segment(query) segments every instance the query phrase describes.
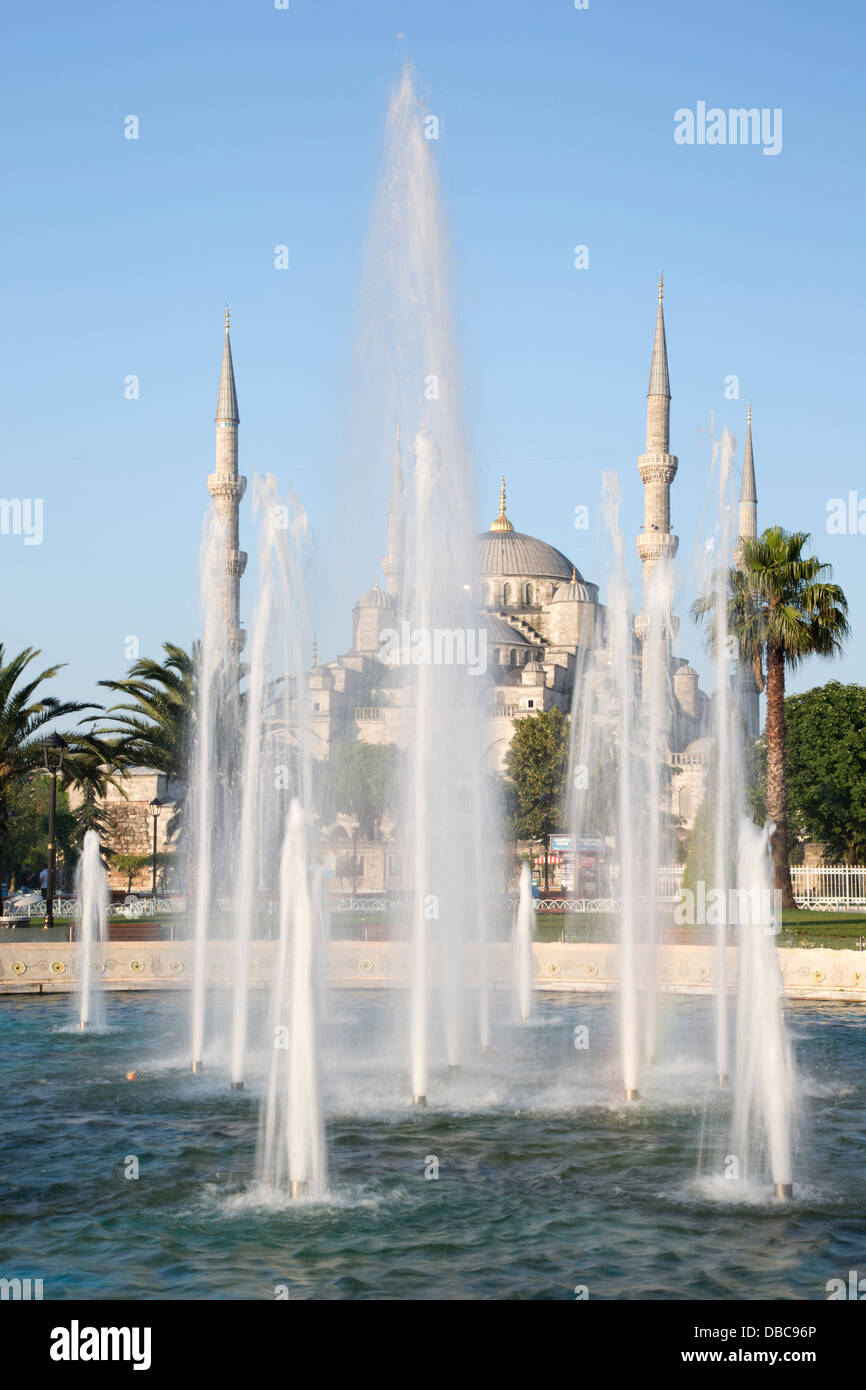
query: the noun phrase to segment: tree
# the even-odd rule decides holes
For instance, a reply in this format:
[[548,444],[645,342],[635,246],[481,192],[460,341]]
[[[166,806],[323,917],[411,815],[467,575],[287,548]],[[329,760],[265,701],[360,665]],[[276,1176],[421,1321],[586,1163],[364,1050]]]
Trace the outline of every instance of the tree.
[[[785,699],[785,761],[790,825],[802,834],[807,834],[824,844],[824,859],[856,864],[866,860],[866,687],[832,682]],[[767,754],[764,746],[762,760],[765,768]]]
[[[742,661],[753,669],[760,691],[766,688],[767,812],[775,827],[771,839],[775,886],[782,892],[782,907],[794,907],[788,845],[789,837],[785,759],[785,673],[812,655],[832,657],[839,653],[849,632],[847,602],[841,587],[828,581],[832,567],[802,552],[812,538],[805,532],[789,533],[779,526],[768,528],[760,537],[742,540],[740,566],[728,570],[728,630],[737,639]],[[691,608],[697,618],[710,617],[710,645],[715,643],[715,592],[698,598]]]
[[381,820],[386,811],[395,811],[399,801],[400,787],[400,771],[403,766],[403,755],[395,745],[359,742],[350,744],[340,744],[333,751],[330,763],[330,789],[332,801],[336,809],[356,817],[362,837],[369,839],[378,839]]
[[566,790],[569,749],[569,721],[562,711],[555,707],[545,711],[540,711],[516,721],[514,734],[505,756],[505,770],[509,791],[510,830],[514,839],[543,841],[559,827]]
[[106,714],[116,716],[113,722],[99,729],[100,736],[111,738],[118,757],[127,765],[147,766],[163,772],[172,781],[182,781],[185,776],[194,714],[195,676],[193,657],[177,644],[163,643],[167,659],[162,663],[149,658],[141,658],[133,664],[127,677],[120,680],[103,680],[99,685],[122,695],[125,701],[108,707]]
[[127,894],[132,894],[132,881],[134,876],[141,871],[148,868],[152,865],[152,856],[148,854],[117,853],[111,856],[111,869],[127,875]]
[[[92,737],[111,749],[113,759],[118,766],[146,766],[164,773],[169,780],[185,787],[195,714],[195,658],[176,644],[164,643],[165,663],[144,657],[135,662],[124,679],[100,681],[100,685],[124,696],[125,701],[109,707],[105,713],[114,719],[94,730]],[[182,791],[167,827],[169,836],[177,831],[183,819],[184,795]]]
[[[95,706],[63,700],[37,692],[43,683],[54,678],[62,668],[62,663],[50,666],[21,683],[27,669],[40,654],[37,649],[27,648],[7,661],[4,645],[0,644],[0,865],[4,863],[9,829],[9,800],[12,789],[18,779],[34,772],[44,766],[44,739],[46,735],[46,725],[53,721]],[[77,736],[64,734],[72,753]]]

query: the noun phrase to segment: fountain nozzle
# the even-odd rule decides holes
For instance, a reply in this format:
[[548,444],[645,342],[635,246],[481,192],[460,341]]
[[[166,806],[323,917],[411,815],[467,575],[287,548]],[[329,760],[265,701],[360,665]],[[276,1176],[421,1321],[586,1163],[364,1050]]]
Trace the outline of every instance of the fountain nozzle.
[[773,1191],[776,1198],[780,1200],[789,1200],[793,1199],[793,1183],[775,1183]]
[[194,1074],[198,1074],[202,1072],[203,1068],[203,1062],[200,1060],[193,1060],[191,1064],[191,1072]]
[[489,1043],[482,1043],[481,1048],[481,1053],[485,1054],[489,1053],[490,1049]]
[[639,1100],[639,1091],[634,1088],[628,1088],[625,1092],[625,1098],[627,1102],[635,1102]]
[[719,1073],[717,1077],[718,1086],[723,1087],[729,1085],[729,1076],[724,1073]]
[[231,1081],[231,1091],[244,1091],[244,1081]]
[[448,1070],[449,1076],[454,1077],[458,1076],[460,1074],[462,1067],[458,1064],[449,1064]]
[[412,1095],[412,1105],[416,1107],[423,1108],[427,1108],[427,1100],[425,1095]]
[[309,1190],[309,1184],[303,1180],[290,1180],[290,1198],[296,1198],[306,1196]]

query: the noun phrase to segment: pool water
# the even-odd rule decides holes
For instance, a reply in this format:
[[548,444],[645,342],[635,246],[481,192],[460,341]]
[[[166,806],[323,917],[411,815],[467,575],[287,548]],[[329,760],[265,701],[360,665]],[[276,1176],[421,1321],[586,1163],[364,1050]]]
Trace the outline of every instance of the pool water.
[[[787,1003],[800,1081],[795,1202],[778,1206],[761,1182],[742,1187],[723,1178],[730,1097],[713,1085],[711,1000],[669,996],[662,1002],[660,1063],[643,1079],[639,1104],[622,1103],[616,1060],[616,1000],[609,995],[537,995],[532,1024],[514,1023],[508,1000],[498,1000],[491,1053],[484,1056],[468,1041],[462,1073],[451,1079],[434,1052],[427,1110],[408,1107],[405,998],[395,991],[334,992],[329,996],[324,1074],[330,1191],[325,1203],[281,1200],[257,1188],[255,1158],[265,1053],[263,1018],[254,1010],[252,1063],[247,1091],[230,1093],[220,1046],[211,1047],[202,1076],[188,1073],[188,999],[180,994],[111,994],[104,1033],[84,1036],[75,1029],[73,1001],[63,996],[0,999],[0,1276],[43,1278],[44,1298],[199,1299],[575,1299],[584,1288],[591,1299],[825,1299],[827,1281],[866,1267],[866,1008],[857,1004]],[[211,1029],[225,1035],[228,1000],[211,1005]]]

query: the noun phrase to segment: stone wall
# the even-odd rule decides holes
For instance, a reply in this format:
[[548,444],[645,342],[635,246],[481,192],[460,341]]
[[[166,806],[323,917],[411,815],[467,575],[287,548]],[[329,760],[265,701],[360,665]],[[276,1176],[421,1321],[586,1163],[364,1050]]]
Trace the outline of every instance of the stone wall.
[[[866,1003],[866,953],[841,949],[779,949],[780,964],[787,997]],[[191,985],[192,942],[106,943],[101,977],[107,989],[114,990],[187,989]],[[71,943],[23,943],[0,942],[0,994],[73,992],[79,985],[79,946]],[[610,991],[617,987],[619,951],[614,944],[534,944],[535,988],[560,991]],[[327,966],[328,983],[342,987],[408,987],[411,949],[408,943],[335,942],[330,945]],[[669,945],[658,948],[660,987],[666,992],[709,995],[714,992],[715,954],[712,946]],[[214,987],[232,985],[233,943],[221,942],[208,946],[208,976]],[[488,948],[490,988],[497,990],[511,989],[511,945],[496,943]],[[275,941],[253,941],[250,954],[250,980],[264,985],[271,977],[276,951]],[[736,982],[737,950],[728,950],[728,972],[732,984]],[[474,977],[473,951],[467,951],[467,975]],[[436,955],[430,954],[431,983],[436,979]]]

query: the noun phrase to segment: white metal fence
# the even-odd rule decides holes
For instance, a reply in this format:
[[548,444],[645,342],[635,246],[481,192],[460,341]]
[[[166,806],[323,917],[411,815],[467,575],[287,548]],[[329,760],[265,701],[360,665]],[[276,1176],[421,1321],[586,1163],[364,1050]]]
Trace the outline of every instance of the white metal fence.
[[797,866],[791,869],[794,896],[798,906],[816,910],[851,910],[866,908],[866,866],[830,865],[822,866]]

